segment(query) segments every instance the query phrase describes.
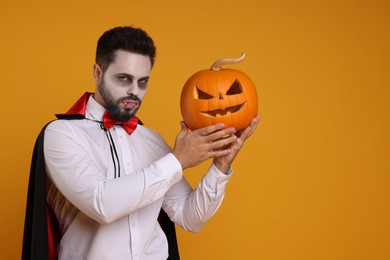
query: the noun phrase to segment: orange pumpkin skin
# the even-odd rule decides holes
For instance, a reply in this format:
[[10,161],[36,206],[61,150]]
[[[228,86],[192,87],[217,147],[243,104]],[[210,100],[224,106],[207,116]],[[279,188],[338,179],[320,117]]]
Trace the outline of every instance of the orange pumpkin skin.
[[244,73],[238,70],[231,69],[209,70],[202,70],[192,75],[187,81],[182,89],[181,98],[181,111],[183,119],[189,129],[192,130],[220,123],[224,123],[226,127],[234,127],[237,131],[246,128],[251,122],[258,112],[258,105],[256,89],[254,84],[250,78]]

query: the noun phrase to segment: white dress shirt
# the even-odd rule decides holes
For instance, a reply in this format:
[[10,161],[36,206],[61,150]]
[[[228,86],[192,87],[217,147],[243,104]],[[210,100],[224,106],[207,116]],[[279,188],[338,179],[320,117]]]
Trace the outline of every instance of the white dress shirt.
[[[88,99],[86,119],[74,120],[56,120],[49,124],[45,132],[44,149],[46,168],[48,176],[47,199],[59,220],[62,236],[58,250],[59,260],[103,259],[114,260],[127,259],[160,260],[168,258],[168,245],[166,237],[157,220],[161,206],[173,221],[187,231],[198,232],[217,210],[223,199],[227,182],[231,175],[231,169],[228,175],[223,174],[212,164],[194,191],[183,176],[181,166],[169,147],[159,134],[141,125],[129,136],[119,124],[105,132],[100,125],[105,109],[91,97]],[[120,167],[115,170],[116,158],[118,158]],[[110,134],[114,144],[110,146]],[[120,177],[114,177],[120,170]]]

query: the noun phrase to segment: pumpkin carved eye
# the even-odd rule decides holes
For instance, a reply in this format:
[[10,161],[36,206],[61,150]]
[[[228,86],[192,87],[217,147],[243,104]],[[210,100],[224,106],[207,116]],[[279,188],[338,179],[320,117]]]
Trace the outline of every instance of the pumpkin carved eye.
[[[238,79],[236,79],[226,93],[226,95],[230,96],[231,95],[235,95],[239,94],[243,92],[243,89]],[[201,90],[197,87],[195,87],[194,90],[194,97],[195,99],[199,99],[208,100],[214,98],[213,96]],[[223,99],[223,97],[221,93],[219,93],[219,99]]]
[[208,94],[205,92],[201,90],[197,87],[195,87],[194,96],[195,99],[206,99],[204,100],[212,99],[213,97],[213,96]]
[[242,87],[239,81],[236,79],[232,85],[227,92],[226,95],[234,95],[242,93],[243,91]]

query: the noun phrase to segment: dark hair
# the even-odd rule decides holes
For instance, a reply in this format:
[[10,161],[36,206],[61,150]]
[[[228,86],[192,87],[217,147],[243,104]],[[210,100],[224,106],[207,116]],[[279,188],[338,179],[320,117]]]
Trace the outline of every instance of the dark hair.
[[110,64],[115,61],[115,55],[117,50],[122,50],[149,56],[152,65],[153,67],[156,54],[156,48],[154,44],[153,40],[145,31],[141,29],[128,26],[122,27],[116,27],[105,32],[99,39],[97,44],[96,57],[96,63],[100,65],[104,72]]

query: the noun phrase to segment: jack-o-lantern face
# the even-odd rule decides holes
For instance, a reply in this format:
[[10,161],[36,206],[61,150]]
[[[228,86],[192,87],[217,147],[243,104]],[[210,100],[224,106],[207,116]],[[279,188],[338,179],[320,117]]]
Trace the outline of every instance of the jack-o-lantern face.
[[192,130],[211,125],[223,122],[226,128],[232,126],[237,130],[240,130],[248,126],[252,120],[257,114],[257,96],[255,87],[253,83],[247,75],[240,71],[231,69],[222,69],[218,70],[203,70],[196,73],[188,79],[183,88],[181,96],[181,112],[186,125]]

